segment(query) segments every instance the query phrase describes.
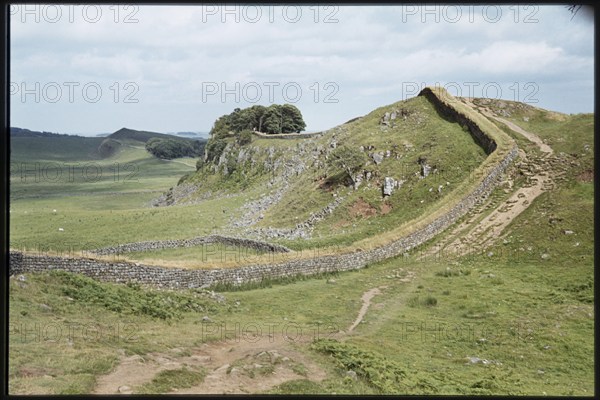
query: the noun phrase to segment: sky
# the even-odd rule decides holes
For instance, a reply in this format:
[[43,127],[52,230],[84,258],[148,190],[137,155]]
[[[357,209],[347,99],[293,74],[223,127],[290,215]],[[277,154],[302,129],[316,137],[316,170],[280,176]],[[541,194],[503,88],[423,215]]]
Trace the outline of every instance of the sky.
[[292,104],[301,110],[309,132],[328,129],[385,105],[416,96],[424,86],[443,86],[453,95],[521,101],[537,107],[567,113],[594,112],[594,19],[584,10],[573,16],[565,6],[339,6],[318,5],[312,6],[225,5],[183,6],[128,6],[11,5],[11,126],[43,131],[90,135],[113,132],[123,127],[158,132],[209,131],[217,117],[251,105]]

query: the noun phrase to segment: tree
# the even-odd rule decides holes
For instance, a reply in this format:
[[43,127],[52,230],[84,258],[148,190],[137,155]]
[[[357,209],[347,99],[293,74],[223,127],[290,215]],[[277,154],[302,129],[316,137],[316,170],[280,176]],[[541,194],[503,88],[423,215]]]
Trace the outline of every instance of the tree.
[[293,105],[289,104],[285,104],[281,106],[282,120],[282,133],[290,133],[295,132],[299,133],[305,129],[306,125],[303,120],[302,115],[299,109]]
[[329,154],[329,157],[327,162],[329,167],[333,170],[333,173],[337,175],[341,174],[343,178],[348,178],[355,184],[354,176],[366,163],[367,159],[364,153],[358,149],[342,145],[338,147]]
[[281,127],[282,125],[282,115],[281,110],[279,106],[274,104],[268,107],[265,111],[262,126],[262,132],[269,134],[277,134],[282,133]]
[[148,152],[159,158],[166,159],[170,159],[182,157],[193,157],[201,155],[204,149],[204,145],[199,141],[195,141],[176,139],[151,138],[147,141],[145,147]]
[[265,109],[262,120],[262,123],[259,130],[269,134],[283,134],[296,132],[300,132],[305,129],[306,125],[303,120],[300,110],[296,107],[290,104],[279,105],[275,104]]
[[224,139],[218,138],[217,139],[211,138],[206,145],[205,158],[206,162],[217,161],[220,157],[224,150],[227,145],[227,143]]
[[211,139],[217,139],[228,136],[231,129],[230,119],[230,115],[223,115],[216,120],[210,132]]

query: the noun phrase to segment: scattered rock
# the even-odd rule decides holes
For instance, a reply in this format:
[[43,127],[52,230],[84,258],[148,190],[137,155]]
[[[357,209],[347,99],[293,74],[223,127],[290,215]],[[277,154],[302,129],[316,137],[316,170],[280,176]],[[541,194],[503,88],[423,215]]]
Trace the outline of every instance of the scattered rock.
[[46,304],[40,304],[40,309],[42,309],[44,311],[52,311],[52,308]]
[[571,235],[575,233],[571,230],[563,230],[563,233],[566,235]]
[[212,322],[212,321],[208,316],[204,316],[202,319],[202,322]]
[[354,380],[357,380],[357,376],[356,372],[352,370],[348,370],[345,375],[348,377],[349,377]]
[[494,360],[480,359],[482,358],[476,357],[466,357],[467,363],[468,364],[480,364],[487,365],[491,364],[502,365],[502,363],[498,361]]
[[393,192],[394,187],[396,186],[396,182],[394,178],[390,177],[386,177],[384,178],[383,191],[383,195],[386,196],[390,196]]
[[23,275],[19,275],[17,278],[18,281],[22,282],[26,282],[26,277]]
[[121,394],[132,394],[133,392],[131,387],[125,385],[118,387],[118,392]]
[[371,156],[376,165],[382,164],[381,163],[383,160],[383,154],[380,152],[376,153],[373,153]]
[[336,280],[334,279],[329,279],[325,282],[328,284],[336,284]]

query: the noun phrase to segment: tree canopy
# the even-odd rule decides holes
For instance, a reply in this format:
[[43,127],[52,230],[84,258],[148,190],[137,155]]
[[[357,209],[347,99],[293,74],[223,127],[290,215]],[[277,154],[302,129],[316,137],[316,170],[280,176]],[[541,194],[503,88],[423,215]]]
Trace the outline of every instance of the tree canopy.
[[170,159],[182,157],[196,157],[202,154],[204,150],[204,142],[193,140],[161,139],[163,138],[152,138],[145,143],[146,150],[158,158],[166,159]]
[[224,137],[232,133],[238,133],[244,130],[254,130],[269,134],[275,134],[298,133],[304,130],[306,126],[301,113],[299,109],[293,105],[289,104],[278,105],[274,104],[268,107],[257,105],[243,109],[237,108],[230,114],[221,116],[216,120],[210,133],[212,138],[216,139]]

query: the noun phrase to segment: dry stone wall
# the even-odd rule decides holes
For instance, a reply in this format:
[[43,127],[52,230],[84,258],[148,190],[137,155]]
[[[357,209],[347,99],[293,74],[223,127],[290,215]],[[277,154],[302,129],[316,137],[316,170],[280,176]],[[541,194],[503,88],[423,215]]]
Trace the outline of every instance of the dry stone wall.
[[212,244],[216,243],[236,247],[253,249],[259,251],[277,253],[290,251],[287,247],[279,245],[255,240],[218,235],[210,235],[210,236],[187,239],[159,241],[148,241],[124,244],[117,246],[91,250],[88,252],[98,255],[109,255],[126,253],[131,252],[138,252],[163,249],[200,246],[207,244]]
[[[299,275],[309,275],[328,272],[345,271],[363,268],[369,264],[402,254],[434,237],[468,212],[478,201],[487,197],[496,185],[503,172],[517,155],[518,148],[515,144],[493,167],[488,170],[478,186],[447,212],[424,227],[402,238],[375,249],[339,255],[316,256],[311,258],[293,259],[296,255],[292,253],[287,261],[277,263],[254,265],[232,268],[193,270],[142,265],[133,263],[101,261],[93,259],[38,256],[19,253],[10,253],[10,274],[60,269],[82,274],[102,280],[114,282],[133,282],[167,288],[187,288],[206,287],[220,283],[238,285],[246,282],[259,281],[265,278],[275,279]],[[433,92],[424,90],[422,93],[448,118],[452,118],[466,125],[479,144],[490,154],[496,149],[496,143],[474,122],[464,115],[451,108]]]
[[312,138],[322,136],[325,132],[301,133],[276,134],[267,134],[260,132],[252,132],[255,136],[266,139],[301,139]]

